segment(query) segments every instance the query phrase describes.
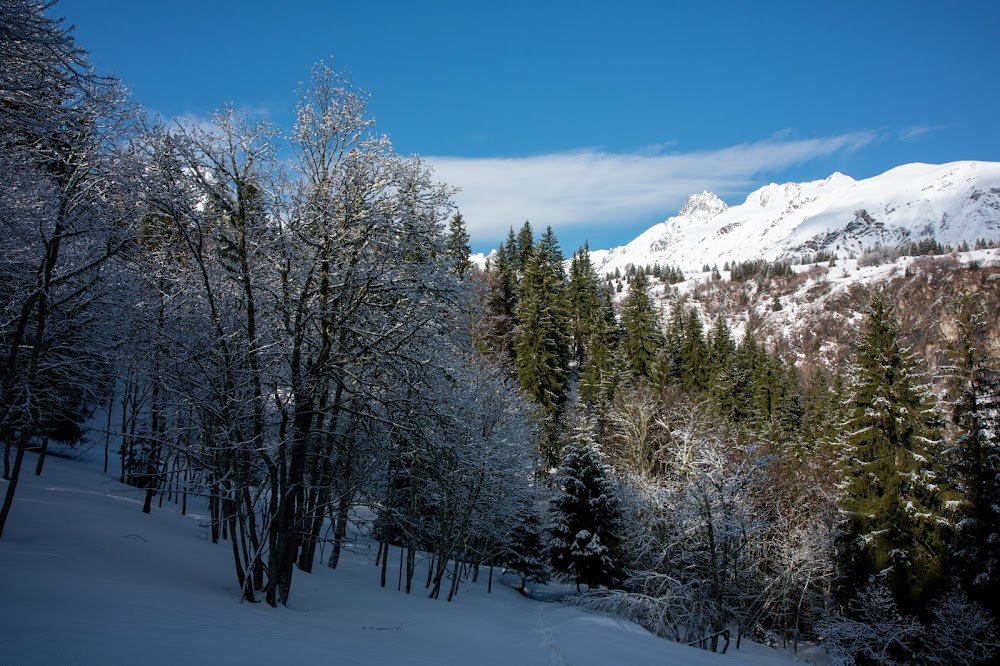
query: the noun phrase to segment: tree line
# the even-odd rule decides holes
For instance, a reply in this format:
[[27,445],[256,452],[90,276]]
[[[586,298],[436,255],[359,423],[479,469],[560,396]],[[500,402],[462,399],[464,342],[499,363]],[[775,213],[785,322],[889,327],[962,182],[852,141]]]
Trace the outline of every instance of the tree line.
[[[928,377],[925,363],[906,348],[892,306],[876,291],[868,305],[853,358],[845,367],[801,369],[748,331],[736,341],[723,316],[714,317],[669,290],[662,299],[653,298],[646,271],[634,271],[626,293],[616,302],[611,285],[595,276],[586,245],[573,254],[566,273],[551,228],[536,242],[527,222],[518,234],[511,233],[485,271],[486,301],[491,314],[479,335],[488,352],[515,367],[520,384],[544,410],[542,459],[554,471],[546,537],[551,570],[592,588],[578,603],[630,617],[663,636],[715,649],[729,632],[782,642],[825,638],[832,657],[845,663],[907,663],[914,660],[978,663],[996,647],[995,618],[997,591],[994,495],[1000,487],[998,441],[1000,371],[988,348],[990,314],[977,296],[956,297],[958,337],[937,377]],[[885,618],[894,618],[893,633],[887,642]],[[611,508],[594,506],[598,498],[611,498]],[[748,272],[766,265],[746,262]],[[932,384],[947,390],[940,400]]]

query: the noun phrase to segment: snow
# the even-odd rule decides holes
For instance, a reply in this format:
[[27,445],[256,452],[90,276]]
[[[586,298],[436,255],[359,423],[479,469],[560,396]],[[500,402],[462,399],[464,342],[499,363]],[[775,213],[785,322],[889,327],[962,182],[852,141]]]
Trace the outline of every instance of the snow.
[[[360,538],[342,557],[337,571],[318,564],[313,575],[296,570],[289,607],[273,609],[264,604],[240,603],[229,543],[211,544],[204,506],[183,517],[172,503],[142,515],[140,492],[101,472],[98,463],[49,456],[42,477],[33,476],[35,455],[28,452],[7,528],[0,542],[0,664],[192,663],[485,664],[722,664],[755,665],[795,663],[787,654],[747,642],[723,656],[659,639],[634,624],[564,605],[525,598],[495,578],[492,594],[487,594],[485,569],[476,584],[463,584],[454,602],[427,599],[420,585],[411,596],[396,590],[398,550],[391,555],[387,588],[379,588],[374,545]],[[540,597],[553,597],[552,589],[538,592]]]
[[[730,208],[712,193],[693,194],[675,216],[648,229],[624,247],[591,251],[591,259],[600,276],[629,265],[676,265],[686,273],[698,272],[704,264],[723,266],[727,262],[795,257],[822,249],[835,252],[842,258],[879,244],[893,247],[901,242],[932,236],[941,244],[1000,239],[1000,162],[957,162],[940,165],[906,164],[869,179],[857,181],[838,172],[823,180],[801,183],[769,184],[750,194],[744,203]],[[863,210],[874,223],[857,218],[856,212]]]

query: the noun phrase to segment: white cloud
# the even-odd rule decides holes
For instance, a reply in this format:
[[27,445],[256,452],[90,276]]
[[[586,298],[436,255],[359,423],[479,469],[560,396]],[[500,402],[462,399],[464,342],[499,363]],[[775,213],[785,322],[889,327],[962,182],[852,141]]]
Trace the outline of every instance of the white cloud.
[[650,155],[649,150],[633,154],[619,154],[588,150],[515,158],[468,158],[441,156],[425,158],[433,165],[437,179],[462,189],[455,198],[475,242],[499,242],[511,226],[518,227],[527,218],[536,229],[604,225],[645,216],[664,217],[676,211],[687,195],[707,189],[721,196],[748,188],[757,174],[782,169],[817,158],[859,149],[876,139],[875,132],[857,132],[828,137],[799,140],[772,139],[714,150]]
[[945,125],[917,124],[903,129],[899,131],[899,138],[904,141],[913,141],[923,137],[930,133],[949,128],[949,125]]

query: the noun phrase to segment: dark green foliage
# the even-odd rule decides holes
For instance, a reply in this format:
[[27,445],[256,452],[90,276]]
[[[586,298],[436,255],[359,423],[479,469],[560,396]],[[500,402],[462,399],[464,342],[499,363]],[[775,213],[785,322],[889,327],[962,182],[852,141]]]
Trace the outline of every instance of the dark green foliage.
[[640,272],[635,274],[630,283],[629,290],[622,304],[623,350],[631,375],[636,378],[644,377],[649,378],[653,376],[657,353],[663,342],[659,317],[650,300],[648,292],[648,279],[644,273]]
[[586,244],[572,256],[567,293],[571,327],[571,342],[574,359],[581,365],[586,362],[588,341],[592,334],[600,316],[601,298],[599,282],[590,260],[589,248]]
[[454,263],[454,269],[459,279],[463,279],[472,265],[470,258],[471,254],[470,239],[461,212],[456,212],[449,222],[449,230],[446,245],[446,252]]
[[[519,231],[516,239],[516,243],[508,243],[508,247],[512,248],[516,254],[515,263],[516,269],[523,274],[526,270],[534,248],[534,233],[529,221],[526,220]],[[513,232],[511,228],[511,233],[508,241],[512,240]]]
[[957,430],[956,444],[947,452],[952,466],[952,479],[964,499],[957,522],[959,526],[956,547],[950,562],[960,574],[968,594],[995,613],[1000,612],[1000,371],[987,351],[991,317],[981,302],[963,298],[956,317],[958,336],[952,352],[953,420]]
[[655,380],[658,385],[663,386],[681,381],[682,377],[681,349],[684,336],[684,318],[683,310],[678,304],[672,308],[670,318],[665,329],[664,341],[657,359],[657,363]]
[[691,307],[686,313],[683,320],[683,327],[680,350],[680,364],[681,382],[684,388],[690,392],[698,392],[706,389],[709,384],[708,348],[705,340],[703,326],[698,311]]
[[543,531],[540,518],[535,510],[531,507],[526,507],[522,517],[522,521],[515,527],[510,537],[510,545],[503,562],[505,568],[521,576],[521,585],[519,590],[523,595],[526,590],[526,586],[528,582],[543,584],[547,583],[549,579],[549,571],[545,555],[545,546],[543,542]]
[[552,479],[557,492],[550,503],[549,541],[546,550],[552,569],[565,580],[575,582],[579,591],[581,585],[613,587],[621,577],[621,564],[618,560],[621,548],[621,510],[610,471],[597,447],[593,425],[586,417],[582,417],[575,430],[573,441],[562,460],[558,471]]
[[613,297],[610,285],[606,285],[601,289],[599,305],[586,342],[587,356],[580,370],[580,384],[579,393],[581,402],[588,404],[596,404],[610,401],[619,381],[619,372],[620,334],[614,311]]
[[562,265],[563,257],[550,226],[532,251],[519,288],[519,298],[515,311],[518,324],[515,337],[515,368],[520,385],[542,408],[549,420],[542,453],[545,464],[554,465],[558,460],[554,423],[564,399],[569,376],[570,346],[568,308],[566,298],[566,283]]
[[946,536],[938,515],[940,489],[931,465],[935,461],[938,436],[930,398],[921,385],[915,357],[901,345],[897,323],[889,305],[877,294],[869,305],[866,322],[854,368],[849,400],[848,441],[846,460],[847,487],[842,502],[849,516],[845,529],[843,587],[851,593],[872,576],[883,577],[897,604],[906,612],[918,612],[938,592],[942,574],[940,560]]
[[803,392],[803,407],[801,437],[812,449],[834,438],[843,419],[841,407],[843,396],[837,393],[837,385],[831,386],[826,374],[820,368],[815,368],[808,374]]

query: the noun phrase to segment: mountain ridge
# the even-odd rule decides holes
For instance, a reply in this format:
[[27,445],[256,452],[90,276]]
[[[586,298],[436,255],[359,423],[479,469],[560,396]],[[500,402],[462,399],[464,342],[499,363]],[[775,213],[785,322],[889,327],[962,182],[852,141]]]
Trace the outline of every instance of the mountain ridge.
[[922,163],[905,164],[868,179],[856,180],[838,171],[821,180],[798,183],[770,183],[750,193],[742,204],[729,206],[710,191],[690,195],[677,214],[653,226],[622,247],[591,251],[591,260],[600,275],[626,269],[628,265],[675,265],[683,270],[697,272],[703,266],[759,259],[791,259],[821,251],[841,257],[857,256],[867,248],[929,238],[956,245],[1000,238],[1000,162],[962,161],[938,165]]

